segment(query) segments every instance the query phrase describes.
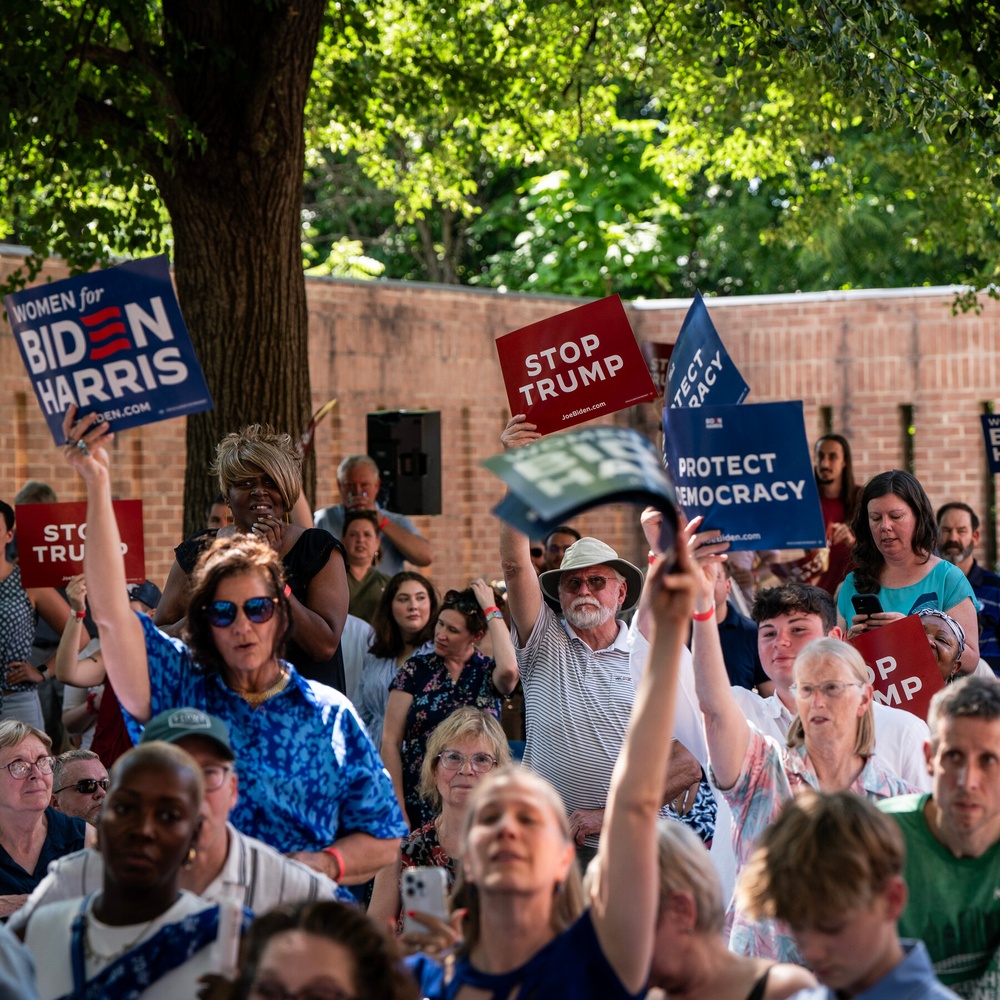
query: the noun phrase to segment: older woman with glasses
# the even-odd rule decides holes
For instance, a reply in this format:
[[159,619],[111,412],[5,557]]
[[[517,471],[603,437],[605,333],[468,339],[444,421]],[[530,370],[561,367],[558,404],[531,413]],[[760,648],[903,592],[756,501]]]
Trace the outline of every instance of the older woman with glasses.
[[111,438],[107,424],[95,425],[93,414],[77,422],[72,406],[65,419],[65,457],[86,482],[88,535],[83,568],[89,581],[101,580],[101,587],[90,587],[92,610],[99,627],[105,666],[134,739],[154,714],[185,705],[215,715],[227,725],[234,753],[243,765],[240,795],[231,815],[233,826],[343,883],[365,882],[395,857],[400,837],[407,832],[388,777],[358,717],[342,694],[315,681],[307,681],[283,657],[284,644],[295,620],[278,551],[255,532],[217,539],[199,560],[193,576],[185,624],[185,642],[163,634],[149,619],[129,609],[119,535],[111,504],[109,455],[103,445]]
[[[733,843],[738,873],[749,859],[759,837],[789,799],[808,787],[825,791],[848,790],[874,801],[917,790],[882,765],[876,753],[872,706],[873,690],[864,661],[856,649],[835,637],[819,638],[806,645],[794,660],[792,692],[797,712],[791,723],[784,746],[749,723],[731,689],[722,654],[713,612],[715,567],[728,543],[719,543],[719,531],[696,533],[697,521],[686,530],[696,551],[700,590],[693,615],[693,654],[697,695],[704,718],[712,779],[731,807]],[[737,909],[729,945],[736,953],[802,964],[801,955],[788,929],[766,920],[751,922]]]
[[51,740],[44,732],[18,720],[0,721],[0,917],[5,918],[22,906],[30,893],[44,876],[50,861],[84,847],[86,824],[82,819],[65,815],[50,806],[52,795],[54,758],[51,754]]
[[436,813],[435,818],[403,839],[400,858],[377,875],[368,914],[381,922],[398,921],[401,907],[401,878],[403,869],[418,866],[442,867],[446,870],[448,890],[452,889],[457,873],[457,864],[470,796],[483,778],[498,767],[506,767],[511,761],[511,754],[503,729],[491,715],[472,707],[465,707],[454,712],[435,729],[428,740],[421,771],[420,794]]
[[[412,828],[417,829],[433,818],[420,799],[419,787],[426,742],[432,731],[457,708],[472,704],[499,719],[502,697],[512,692],[519,678],[516,656],[503,616],[495,604],[493,590],[480,578],[464,591],[448,591],[440,607],[434,631],[434,653],[412,657],[402,667],[391,684],[382,737],[382,757],[390,774],[400,803],[406,809]],[[494,660],[483,656],[476,647],[488,629],[493,646]]]

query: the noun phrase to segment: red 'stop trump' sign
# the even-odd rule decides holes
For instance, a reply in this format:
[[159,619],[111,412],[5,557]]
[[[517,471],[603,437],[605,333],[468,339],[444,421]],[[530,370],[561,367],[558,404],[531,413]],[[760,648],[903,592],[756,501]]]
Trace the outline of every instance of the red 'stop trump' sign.
[[[62,587],[71,576],[81,573],[86,533],[86,502],[28,504],[16,506],[18,554],[22,586],[27,587]],[[112,502],[121,537],[127,583],[142,583],[145,578],[142,500],[120,500]]]
[[524,413],[543,435],[658,397],[656,391],[618,295],[612,296],[503,335],[496,343],[511,413]]
[[861,654],[868,666],[869,681],[874,687],[876,700],[883,704],[904,709],[926,720],[931,697],[945,685],[919,617],[911,615],[865,632],[849,641]]

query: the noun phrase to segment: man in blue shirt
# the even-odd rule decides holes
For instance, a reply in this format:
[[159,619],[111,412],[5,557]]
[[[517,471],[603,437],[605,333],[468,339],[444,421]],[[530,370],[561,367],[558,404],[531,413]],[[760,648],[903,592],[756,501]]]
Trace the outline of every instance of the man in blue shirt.
[[949,502],[937,511],[940,556],[959,567],[965,574],[979,602],[979,644],[980,656],[987,661],[996,673],[1000,674],[1000,577],[984,569],[972,555],[980,539],[980,519],[969,505],[959,502]]

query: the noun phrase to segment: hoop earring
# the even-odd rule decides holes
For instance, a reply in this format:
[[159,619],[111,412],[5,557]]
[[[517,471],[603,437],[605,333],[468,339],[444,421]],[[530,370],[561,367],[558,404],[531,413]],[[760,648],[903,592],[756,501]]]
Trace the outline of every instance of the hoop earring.
[[197,849],[193,846],[191,846],[181,867],[185,869],[190,869],[193,865],[197,856]]

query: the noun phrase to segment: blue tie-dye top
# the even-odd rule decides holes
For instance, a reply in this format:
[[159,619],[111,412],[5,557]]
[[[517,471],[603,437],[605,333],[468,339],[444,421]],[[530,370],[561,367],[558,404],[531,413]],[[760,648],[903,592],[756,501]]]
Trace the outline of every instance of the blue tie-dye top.
[[[301,677],[289,663],[290,682],[283,691],[255,709],[225,685],[219,673],[201,673],[184,643],[159,631],[150,619],[140,614],[148,657],[153,715],[173,707],[197,707],[222,719],[227,724],[240,775],[240,795],[229,819],[241,832],[262,840],[282,852],[317,851],[350,833],[363,832],[383,840],[406,836],[408,829],[397,803],[388,774],[348,699],[333,689]],[[137,742],[143,726],[122,709],[130,736]]]

